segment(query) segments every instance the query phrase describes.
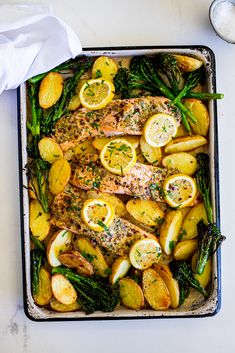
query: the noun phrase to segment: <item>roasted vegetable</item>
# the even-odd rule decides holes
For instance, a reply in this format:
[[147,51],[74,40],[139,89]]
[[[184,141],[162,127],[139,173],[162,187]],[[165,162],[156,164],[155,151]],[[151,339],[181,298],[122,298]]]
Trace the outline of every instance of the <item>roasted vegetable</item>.
[[198,257],[197,261],[196,270],[197,274],[201,275],[211,254],[218,248],[225,237],[221,235],[220,231],[217,227],[213,222],[213,213],[211,203],[210,194],[211,190],[210,179],[209,156],[206,153],[202,153],[197,155],[198,167],[196,174],[196,178],[198,189],[202,197],[206,211],[208,220],[208,225],[205,224],[203,220],[198,223],[198,236],[199,240],[198,251]]
[[141,288],[133,279],[129,278],[123,278],[119,281],[120,291],[120,296],[122,304],[131,309],[135,310],[139,310],[144,304],[144,297],[143,292]]
[[36,237],[38,240],[43,241],[47,236],[50,230],[50,214],[44,212],[44,211],[41,205],[38,200],[33,200],[30,202],[29,213],[30,220],[29,223],[30,229],[34,237]]
[[31,251],[31,282],[32,294],[34,295],[38,294],[39,290],[39,273],[43,263],[44,255],[43,251],[42,251],[39,249],[35,249]]
[[119,301],[119,292],[118,287],[114,286],[110,286],[107,281],[106,281],[101,278],[91,277],[87,277],[74,273],[72,270],[61,267],[51,269],[53,274],[57,273],[64,275],[71,283],[74,287],[78,294],[78,301],[80,304],[82,309],[86,311],[86,313],[91,313],[96,310],[100,310],[105,312],[109,312],[114,310],[117,305]]
[[56,160],[51,167],[49,172],[48,179],[49,185],[49,189],[51,193],[55,195],[58,194],[63,191],[70,178],[71,172],[71,167],[68,161],[67,160],[62,158],[63,159]]
[[71,283],[63,274],[57,273],[53,275],[51,279],[51,286],[54,297],[61,303],[66,305],[70,305],[75,303],[77,300],[77,293],[74,287]]
[[159,54],[157,57],[157,67],[158,73],[162,75],[161,76],[165,83],[171,87],[174,94],[177,95],[179,91],[182,84],[183,78],[182,72],[180,71],[177,60],[176,59],[172,54],[168,53],[162,53],[164,54]]
[[57,102],[61,95],[63,90],[63,78],[59,73],[51,72],[50,71],[43,79],[40,84],[39,93],[39,104],[41,108],[46,109],[50,108],[51,107]]
[[190,287],[192,287],[199,291],[205,298],[208,298],[208,294],[206,291],[195,278],[193,273],[188,262],[184,261],[177,261],[175,260],[170,263],[170,268],[173,274],[173,277],[178,281],[180,288],[180,296],[179,305],[182,305],[187,297],[188,297],[190,291]]

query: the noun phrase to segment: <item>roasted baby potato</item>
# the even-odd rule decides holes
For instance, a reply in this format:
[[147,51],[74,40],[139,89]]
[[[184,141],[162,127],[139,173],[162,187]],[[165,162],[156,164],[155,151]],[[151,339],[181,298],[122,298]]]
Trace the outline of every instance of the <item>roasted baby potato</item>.
[[99,56],[95,61],[92,68],[92,77],[93,79],[97,78],[102,77],[107,80],[113,81],[114,77],[117,73],[118,71],[118,67],[116,63],[113,59],[106,56]]
[[170,169],[170,168],[174,168],[178,169],[179,172],[182,173],[189,175],[193,175],[197,168],[197,159],[188,153],[184,152],[177,152],[179,153],[175,153],[168,155],[162,159],[162,165]]
[[51,284],[52,292],[57,301],[58,301],[63,304],[67,305],[71,305],[75,303],[77,299],[77,294],[73,286],[65,276],[61,274],[54,274],[51,279]]
[[61,312],[67,312],[76,311],[80,309],[80,304],[76,301],[75,303],[67,305],[61,303],[54,298],[52,298],[50,302],[50,306],[54,311]]
[[180,124],[180,125],[177,130],[176,136],[174,137],[179,137],[188,136],[189,134],[189,132],[185,129],[183,124]]
[[129,278],[123,278],[119,280],[120,292],[120,296],[122,304],[131,309],[135,310],[139,310],[144,304],[144,297],[143,292],[141,288],[133,279]]
[[141,136],[140,141],[140,148],[145,159],[150,163],[155,165],[159,165],[161,161],[162,157],[162,151],[160,147],[153,147],[148,144],[145,140],[144,136]]
[[133,198],[128,201],[126,205],[126,208],[130,215],[135,219],[140,222],[149,226],[157,226],[162,223],[164,215],[164,213],[161,209],[156,202],[149,200],[145,200],[135,199]]
[[87,197],[90,198],[98,198],[96,197],[103,199],[108,202],[112,204],[115,210],[115,213],[116,215],[121,217],[125,215],[126,211],[125,205],[116,195],[105,193],[98,192],[94,190],[90,190],[92,191],[87,191]]
[[121,278],[125,277],[125,276],[131,267],[131,264],[128,257],[126,256],[121,256],[123,257],[118,257],[114,262],[111,269],[112,271],[111,275],[109,276],[109,280],[112,285],[113,285]]
[[196,239],[191,239],[193,240],[185,240],[178,243],[176,245],[174,248],[173,255],[176,260],[186,260],[190,259],[197,249],[198,247],[198,243]]
[[43,109],[47,109],[53,106],[59,99],[62,93],[63,89],[63,77],[58,73],[54,72],[50,72],[45,76],[41,82],[39,90],[39,104]]
[[[101,151],[106,144],[111,141],[116,139],[117,137],[115,136],[113,137],[105,137],[95,138],[92,143],[93,143],[93,146],[99,151]],[[134,148],[136,148],[139,146],[140,140],[139,136],[122,136],[121,138],[125,139],[126,140],[133,145]]]
[[94,272],[93,266],[77,251],[73,250],[70,250],[59,255],[58,258],[61,263],[67,267],[75,269],[79,273],[86,276],[91,276]]
[[47,249],[47,256],[48,262],[52,267],[56,267],[61,265],[61,263],[59,260],[59,255],[67,251],[71,248],[72,244],[73,236],[71,232],[66,230],[59,230],[53,235],[48,244]]
[[166,145],[165,149],[165,153],[170,154],[168,153],[187,152],[194,149],[207,144],[207,141],[205,137],[198,135],[193,135],[191,136],[179,137],[172,140],[171,142]]
[[47,236],[50,230],[50,214],[44,212],[44,211],[41,205],[38,200],[32,200],[30,203],[29,209],[30,225],[30,229],[32,233],[37,239],[41,241],[45,239]]
[[207,217],[205,208],[203,203],[201,202],[200,202],[193,207],[186,216],[183,222],[182,229],[182,238],[183,240],[187,240],[192,239],[197,237],[198,233],[197,229],[197,225],[200,220],[204,220],[205,223],[207,223]]
[[52,297],[51,282],[51,278],[50,274],[46,269],[42,267],[40,270],[39,275],[39,286],[38,293],[33,295],[33,298],[36,304],[40,306],[42,306],[47,305],[50,301]]
[[169,266],[161,264],[155,264],[154,263],[153,268],[161,277],[164,281],[168,289],[170,296],[171,302],[170,306],[175,309],[179,306],[180,293],[178,281],[173,278],[173,275],[169,267]]
[[170,210],[172,211],[168,211],[165,217],[164,223],[162,225],[160,229],[160,236],[159,240],[162,248],[165,253],[165,254],[169,255],[171,254],[178,239],[178,237],[180,233],[183,220],[183,216],[181,211],[179,210]]
[[57,160],[63,158],[63,153],[59,145],[53,139],[48,137],[44,137],[39,141],[38,146],[39,152],[42,159],[50,163],[54,163]]
[[93,265],[95,273],[103,277],[107,277],[109,273],[109,269],[104,257],[99,247],[97,246],[93,246],[90,241],[86,239],[81,237],[76,240],[76,246],[78,250],[85,258],[89,260],[89,262]]
[[68,160],[68,161],[72,160],[73,157],[79,154],[84,154],[89,153],[94,154],[97,152],[93,146],[92,144],[92,140],[87,139],[87,140],[84,141],[79,143],[78,144],[77,146],[66,151],[64,155],[64,159]]
[[147,301],[152,308],[156,310],[164,310],[168,309],[171,303],[170,294],[165,282],[162,278],[154,269],[150,268],[143,271],[143,276],[142,280],[143,284],[143,288],[144,296]]
[[192,130],[195,135],[199,135],[206,136],[208,132],[209,126],[209,113],[207,108],[206,105],[199,100],[197,99],[185,99],[184,104],[188,110],[192,112],[195,117],[196,117],[197,121],[196,123],[189,121],[192,128]]
[[194,71],[198,69],[202,66],[203,62],[202,61],[190,56],[182,55],[174,55],[174,56],[177,61],[178,67],[184,72],[190,72]]
[[71,173],[71,169],[70,165],[67,160],[63,159],[59,159],[53,163],[50,169],[49,174],[48,180],[49,182],[49,189],[51,193],[55,195],[63,191],[70,178]]
[[192,269],[195,274],[194,275],[194,276],[205,289],[209,283],[211,278],[212,268],[212,263],[211,256],[208,261],[209,262],[207,262],[203,272],[202,275],[199,275],[194,272],[196,272],[196,263],[198,255],[198,251],[197,253],[196,251],[192,258],[191,265]]
[[76,110],[80,107],[81,103],[79,96],[79,94],[75,94],[74,97],[73,95],[69,103],[68,108],[69,111],[74,111]]

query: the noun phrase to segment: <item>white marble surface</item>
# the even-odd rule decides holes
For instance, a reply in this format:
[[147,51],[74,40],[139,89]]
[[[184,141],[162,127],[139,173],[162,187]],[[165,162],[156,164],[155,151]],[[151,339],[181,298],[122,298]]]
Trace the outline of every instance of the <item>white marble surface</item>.
[[[194,44],[207,45],[215,52],[217,63],[217,90],[225,94],[225,100],[218,102],[220,162],[221,208],[222,232],[228,236],[222,251],[222,308],[217,316],[203,319],[180,319],[164,320],[120,321],[36,323],[27,319],[22,308],[22,286],[19,218],[17,125],[16,118],[17,107],[15,91],[4,92],[0,97],[0,235],[1,242],[0,259],[0,353],[47,353],[51,352],[62,353],[70,351],[79,353],[128,352],[145,352],[160,351],[164,353],[189,351],[193,353],[199,352],[218,353],[224,352],[231,353],[235,351],[234,335],[235,311],[233,302],[235,289],[234,273],[235,259],[233,246],[235,246],[233,222],[235,218],[234,204],[235,196],[234,180],[235,122],[235,70],[234,66],[235,54],[235,45],[227,44],[217,37],[210,26],[208,19],[209,0],[98,0],[85,1],[81,0],[40,0],[45,4],[50,3],[54,8],[56,14],[69,23],[79,35],[83,46],[154,45],[183,45]],[[23,1],[8,0],[7,3],[18,3]],[[41,2],[36,0],[26,1],[24,3]]]

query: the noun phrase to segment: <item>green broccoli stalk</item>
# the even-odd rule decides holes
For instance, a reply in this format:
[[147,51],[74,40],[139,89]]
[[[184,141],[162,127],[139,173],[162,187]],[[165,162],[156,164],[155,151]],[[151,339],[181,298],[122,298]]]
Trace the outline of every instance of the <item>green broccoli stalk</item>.
[[198,250],[198,255],[196,267],[196,271],[200,276],[204,270],[210,256],[218,248],[225,237],[221,235],[220,230],[216,226],[213,221],[213,214],[211,202],[211,189],[210,174],[209,157],[206,153],[201,153],[196,155],[198,166],[196,173],[196,178],[197,186],[202,198],[205,208],[207,216],[208,222],[208,226],[202,221],[198,223],[198,237],[199,241]]
[[[28,176],[31,180],[32,181],[31,186],[32,190],[35,194],[37,199],[40,203],[44,211],[44,212],[48,213],[50,212],[49,205],[49,198],[48,200],[49,194],[48,173],[49,173],[50,165],[49,163],[40,159],[35,159],[30,161],[27,165],[27,170]],[[36,185],[34,185],[34,179],[36,179]]]
[[179,68],[177,62],[176,58],[171,54],[168,53],[165,53],[157,55],[156,60],[156,64],[157,70],[165,84],[169,86],[174,94],[174,95],[178,95],[182,81],[183,81],[182,73]]
[[180,300],[179,305],[182,305],[185,300],[189,294],[190,290],[190,287],[194,288],[198,291],[206,298],[209,296],[205,289],[201,286],[197,279],[195,278],[193,273],[188,262],[184,261],[177,261],[175,260],[170,263],[170,268],[173,274],[173,277],[178,281],[180,289]]
[[31,283],[32,293],[33,295],[37,295],[39,290],[39,276],[40,270],[42,266],[44,257],[44,253],[39,249],[35,249],[31,251]]
[[112,286],[104,279],[100,277],[98,278],[94,276],[90,277],[86,277],[76,273],[71,270],[67,268],[62,267],[52,268],[52,274],[57,273],[63,274],[71,283],[74,287],[78,294],[78,300],[82,308],[87,313],[91,313],[97,310],[100,310],[106,312],[110,312],[114,310],[117,305],[119,301],[119,291],[117,286]]
[[197,70],[189,73],[189,74],[186,80],[185,84],[183,88],[175,98],[174,97],[173,104],[175,104],[181,100],[183,98],[195,87],[196,87],[199,82],[201,78],[202,73],[201,69],[199,69]]

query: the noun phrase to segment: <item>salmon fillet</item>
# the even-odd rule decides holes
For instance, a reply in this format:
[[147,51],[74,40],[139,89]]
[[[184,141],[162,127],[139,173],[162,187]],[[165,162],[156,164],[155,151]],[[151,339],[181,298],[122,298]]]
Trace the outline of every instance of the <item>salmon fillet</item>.
[[116,216],[108,231],[98,232],[91,230],[83,221],[81,217],[81,211],[83,204],[83,200],[79,197],[77,192],[73,192],[71,187],[69,193],[62,193],[55,196],[51,209],[51,222],[58,227],[69,230],[76,234],[85,236],[94,241],[99,245],[106,249],[111,254],[117,256],[128,254],[130,246],[141,237],[153,237],[153,235],[136,226],[124,219]]
[[105,169],[102,165],[99,156],[97,155],[86,154],[75,156],[71,163],[71,175],[70,182],[71,184],[84,190],[89,190],[94,189],[102,192],[131,195],[143,199],[150,199],[156,201],[163,201],[161,185],[164,179],[170,174],[172,174],[169,169],[156,167],[140,163],[136,163],[124,176],[114,174]]
[[120,99],[111,101],[107,106],[102,109],[96,111],[92,111],[85,108],[78,109],[77,111],[70,115],[64,116],[58,120],[55,126],[54,135],[55,140],[60,144],[61,148],[65,151],[75,146],[79,142],[89,138],[107,136],[138,135],[142,135],[146,120],[156,113],[162,112],[170,114],[174,116],[176,120],[180,123],[180,114],[176,107],[169,104],[169,100],[164,97],[142,97],[140,98],[136,98],[120,100]]

